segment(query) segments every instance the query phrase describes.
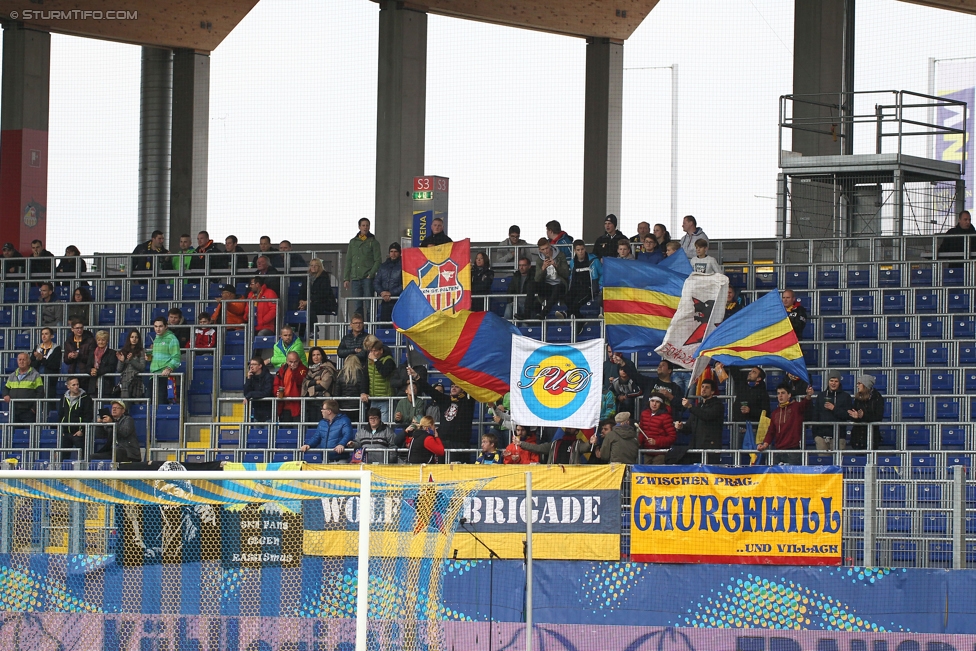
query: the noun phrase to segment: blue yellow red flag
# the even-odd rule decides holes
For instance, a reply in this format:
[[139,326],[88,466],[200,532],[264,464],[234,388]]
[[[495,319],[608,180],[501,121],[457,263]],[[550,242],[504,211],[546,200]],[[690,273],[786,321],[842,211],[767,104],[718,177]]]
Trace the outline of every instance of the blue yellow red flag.
[[666,257],[658,263],[658,266],[674,272],[686,278],[694,271],[690,261],[684,253],[682,249],[679,249],[672,254]]
[[607,257],[603,259],[604,271],[604,284],[603,303],[607,342],[614,351],[625,353],[657,348],[661,344],[679,303],[685,278],[680,274],[658,265]]
[[472,312],[465,309],[453,314],[434,310],[415,283],[410,283],[402,293],[394,308],[392,316],[395,327],[410,340],[435,368],[461,387],[472,397],[481,402],[495,402],[509,392],[512,338],[518,331],[511,323],[490,312]]
[[808,382],[809,378],[799,343],[778,292],[773,291],[747,306],[716,327],[704,340],[698,350],[698,356],[708,356],[713,360],[727,365],[768,366],[780,369],[797,376]]
[[402,275],[403,287],[407,288],[411,282],[416,283],[432,307],[438,311],[450,311],[469,310],[471,306],[471,284],[470,239],[459,241],[437,246],[422,248],[407,248],[402,251]]

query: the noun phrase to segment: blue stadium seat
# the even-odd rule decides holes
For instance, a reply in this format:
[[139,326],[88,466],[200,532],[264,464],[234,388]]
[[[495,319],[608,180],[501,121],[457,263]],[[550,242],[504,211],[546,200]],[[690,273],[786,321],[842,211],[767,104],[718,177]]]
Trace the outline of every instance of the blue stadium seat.
[[889,339],[911,339],[911,324],[907,319],[898,317],[889,317],[887,321],[887,335]]
[[225,355],[222,360],[220,372],[220,387],[222,391],[242,391],[245,378],[243,373],[245,366],[245,359],[243,355]]
[[926,313],[937,312],[939,308],[938,300],[938,296],[934,291],[926,290],[915,290],[915,311],[918,313]]
[[[845,507],[858,504],[863,505],[864,499],[864,484],[860,482],[847,482],[845,485]],[[845,460],[848,458],[846,455]]]
[[[911,464],[912,468],[912,479],[919,480],[930,480],[935,478],[937,460],[935,456],[924,454],[917,454],[912,456]],[[928,446],[928,430],[924,427],[925,431],[925,446]],[[922,440],[921,436],[917,439]]]
[[584,318],[595,318],[599,317],[601,308],[599,302],[595,301],[586,301],[580,308],[580,316]]
[[167,283],[156,285],[156,295],[155,300],[160,301],[170,301],[174,300],[175,294],[175,290],[174,285]]
[[814,466],[828,466],[834,464],[834,460],[833,455],[824,453],[825,454],[809,454],[808,459],[809,465]]
[[14,348],[18,351],[26,351],[31,349],[30,332],[16,332],[14,335]]
[[5,348],[6,338],[6,330],[0,330],[0,350],[3,350]]
[[895,366],[916,366],[916,351],[914,347],[910,346],[895,346],[892,350],[892,364]]
[[976,320],[957,317],[953,319],[953,337],[957,339],[970,338],[976,338]]
[[951,399],[940,399],[936,401],[936,420],[958,421],[960,417],[960,404],[957,400]]
[[902,287],[900,268],[883,268],[879,270],[878,279],[878,287]]
[[[847,321],[843,319],[823,319],[823,339],[843,340],[847,340]],[[804,339],[813,339],[813,337],[807,337],[805,332]],[[811,321],[806,325],[810,326],[813,322]]]
[[37,326],[37,308],[31,307],[21,307],[20,323],[21,327],[33,327]]
[[374,333],[379,340],[388,346],[394,346],[396,343],[396,328],[377,328]]
[[201,288],[200,283],[188,283],[183,283],[182,292],[182,299],[189,301],[196,301],[201,299]]
[[542,331],[541,327],[537,326],[522,326],[518,328],[523,337],[524,336],[541,341],[542,339]]
[[854,338],[861,340],[877,340],[879,332],[879,323],[873,319],[860,318],[855,320],[854,329]]
[[98,321],[98,325],[103,326],[114,326],[116,323],[116,307],[103,307],[99,309]]
[[850,510],[848,520],[847,530],[853,532],[863,532],[864,524],[864,519],[863,510]]
[[747,289],[747,276],[745,272],[735,271],[730,271],[726,270],[725,274],[729,279],[730,286],[740,289]]
[[[911,533],[911,528],[912,522],[911,513],[906,511],[890,511],[886,513],[885,521],[887,533]],[[894,545],[899,541],[892,541],[892,547],[894,550]],[[902,563],[906,559],[900,559]]]
[[[880,485],[880,505],[885,508],[898,507],[905,507],[907,504],[907,488],[906,484],[886,483]],[[879,455],[879,462],[886,457]],[[896,465],[900,465],[900,457],[893,457],[899,460]]]
[[809,272],[804,270],[805,271],[788,271],[785,275],[785,287],[789,289],[800,289],[804,290],[809,289]]
[[502,294],[507,293],[511,283],[512,277],[503,275],[494,277],[491,288],[491,292],[497,294]]
[[816,340],[816,321],[813,319],[809,319],[805,325],[802,334],[802,340]]
[[953,291],[948,294],[946,308],[948,312],[970,312],[971,301],[969,291]]
[[130,285],[130,300],[140,302],[144,302],[148,301],[148,295],[149,291],[148,284],[144,283],[134,283]]
[[819,347],[814,344],[801,344],[801,348],[805,364],[810,368],[819,367],[820,354],[819,353]]
[[950,394],[955,392],[955,374],[950,371],[930,371],[930,389],[932,393]]
[[895,428],[890,426],[879,426],[878,428],[880,432],[880,448],[887,449],[892,449],[896,447],[897,439],[897,434]]
[[142,324],[142,318],[143,308],[140,306],[130,306],[125,308],[124,321],[124,325],[129,326],[138,326]]
[[227,330],[225,333],[225,346],[224,351],[225,355],[244,355],[244,346],[245,334],[244,330]]
[[12,325],[12,309],[8,307],[0,308],[0,327],[8,327]]
[[772,290],[778,288],[778,273],[776,272],[755,273],[755,290]]
[[267,426],[247,426],[244,431],[245,441],[244,447],[250,449],[260,449],[269,447],[269,430]]
[[963,426],[943,425],[941,428],[941,449],[949,450],[952,449],[963,449],[966,445],[966,430]]
[[255,350],[273,349],[276,341],[276,336],[258,336],[253,338],[253,346]]
[[[945,512],[933,511],[925,511],[920,514],[922,525],[922,532],[930,534],[945,534],[947,531],[947,515]],[[919,489],[924,487],[920,484]]]
[[[906,447],[910,449],[929,449],[931,444],[931,432],[929,428],[924,426],[911,426],[906,428]],[[935,459],[932,457],[916,457],[913,461],[913,467],[925,466],[925,462],[916,460],[925,458]]]
[[544,341],[554,343],[569,343],[572,339],[573,329],[572,325],[565,323],[546,323],[545,334]]
[[959,356],[958,363],[964,365],[976,364],[976,345],[970,344],[961,344],[959,348]]
[[843,314],[844,312],[843,301],[841,296],[837,294],[821,293],[819,297],[819,313],[824,315],[829,314]]
[[910,272],[910,285],[914,287],[932,287],[932,270],[931,266],[914,266]]
[[886,314],[904,314],[906,310],[906,295],[900,292],[885,292],[882,298],[882,311]]
[[851,366],[851,352],[849,347],[845,345],[831,344],[827,346],[827,366],[834,366],[847,367]]
[[104,300],[107,302],[117,302],[122,300],[122,286],[117,284],[107,284],[104,289]]
[[875,377],[875,388],[883,395],[887,394],[888,382],[888,377],[887,372],[883,369],[867,369],[866,372]]
[[902,420],[925,421],[926,407],[925,401],[915,398],[901,398],[901,416]]
[[245,452],[242,456],[242,461],[245,463],[266,463],[266,456],[265,452],[251,451],[249,452]]
[[191,380],[188,391],[188,401],[187,412],[192,415],[212,415],[213,375],[202,375]]
[[299,430],[296,428],[279,428],[276,433],[273,447],[278,448],[295,448],[299,447]]
[[828,270],[826,271],[816,271],[816,287],[819,289],[839,289],[839,272],[835,270]]
[[925,339],[943,339],[943,323],[942,318],[935,318],[923,318],[920,322],[920,338]]
[[925,484],[921,483],[916,485],[916,501],[919,506],[926,507],[937,507],[941,505],[942,501],[942,486],[938,484]]
[[577,341],[586,341],[599,338],[601,335],[601,330],[599,324],[587,323],[581,330],[577,337]]
[[180,440],[180,404],[170,404],[168,405],[159,405],[156,410],[156,419],[155,440],[158,442],[172,442]]
[[851,305],[850,312],[856,314],[875,314],[875,306],[874,295],[869,293],[859,293],[851,295]]
[[964,387],[966,393],[976,393],[976,370],[971,369],[967,369],[965,373],[964,380]]
[[896,479],[900,477],[901,460],[901,456],[897,455],[877,455],[877,475],[879,479]]
[[926,366],[947,366],[949,363],[949,350],[948,346],[942,345],[928,345],[925,349],[925,362]]
[[28,302],[38,302],[40,297],[39,291],[39,287],[31,285],[28,290]]
[[859,349],[859,366],[870,366],[883,364],[883,349],[879,346],[871,346],[861,345]]
[[893,562],[903,566],[914,567],[917,563],[917,544],[915,541],[901,540],[893,540],[891,543],[891,558]]
[[271,463],[279,463],[290,462],[295,460],[295,452],[274,452],[273,450],[272,455]]
[[967,454],[949,454],[946,458],[947,476],[952,477],[955,467],[961,467],[962,471],[968,476],[971,472],[971,457]]
[[8,284],[4,288],[3,296],[4,298],[4,303],[18,303],[20,295],[19,288],[17,285]]
[[147,436],[148,405],[144,402],[130,404],[128,410],[134,422],[138,440],[143,448],[146,446]]
[[849,267],[847,274],[847,286],[851,288],[860,287],[870,287],[870,273],[869,269],[850,269]]
[[[842,465],[844,477],[848,479],[864,479],[864,471],[867,461],[866,455],[860,454],[843,454],[841,466]],[[863,485],[861,485],[862,496],[863,494]]]
[[942,286],[957,286],[965,284],[965,275],[963,267],[954,265],[950,266],[948,265],[943,267],[942,272]]

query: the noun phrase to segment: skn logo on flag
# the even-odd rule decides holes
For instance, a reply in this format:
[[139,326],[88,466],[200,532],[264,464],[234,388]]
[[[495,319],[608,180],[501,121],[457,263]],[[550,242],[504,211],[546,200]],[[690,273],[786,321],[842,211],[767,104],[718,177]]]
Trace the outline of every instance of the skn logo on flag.
[[511,408],[513,421],[521,425],[536,426],[592,428],[598,424],[602,392],[601,376],[604,346],[603,338],[571,345],[546,344],[530,338],[512,336],[511,387]]
[[463,291],[458,278],[458,265],[451,258],[439,264],[429,261],[419,268],[420,289],[428,299],[434,309],[438,311],[452,309],[460,303]]
[[705,336],[709,333],[723,320],[729,282],[727,276],[720,274],[709,274],[693,273],[685,280],[680,300],[674,316],[669,326],[663,342],[656,350],[662,358],[682,367],[691,368],[694,364],[698,349]]
[[403,251],[402,277],[404,289],[412,282],[416,283],[435,311],[457,311],[470,309],[470,240],[466,239],[458,242],[423,248],[408,248]]

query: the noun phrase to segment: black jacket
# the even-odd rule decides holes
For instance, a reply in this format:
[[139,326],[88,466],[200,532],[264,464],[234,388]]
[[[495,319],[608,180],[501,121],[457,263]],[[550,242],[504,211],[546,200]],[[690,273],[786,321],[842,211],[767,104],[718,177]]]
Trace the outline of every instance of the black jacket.
[[307,310],[312,315],[337,314],[337,300],[332,289],[331,276],[327,272],[323,272],[316,277],[309,285],[308,303]]
[[55,345],[52,349],[51,354],[38,360],[31,353],[31,366],[35,368],[40,374],[60,374],[62,363],[62,351],[60,346]]
[[465,448],[470,446],[474,412],[477,401],[466,395],[462,398],[453,398],[446,392],[442,393],[434,388],[422,377],[414,382],[421,392],[426,393],[441,410],[441,421],[439,432],[446,448]]
[[354,334],[350,331],[345,334],[341,340],[337,348],[337,356],[342,359],[356,353],[356,348],[362,349],[364,341],[367,335],[365,328],[358,336]]
[[167,254],[170,252],[164,248],[159,251],[152,250],[152,241],[150,240],[135,247],[132,254],[143,254],[131,259],[131,267],[133,271],[138,270],[142,271],[166,268],[170,263],[170,257],[162,257],[162,254]]
[[[882,420],[884,412],[884,398],[877,389],[872,389],[869,398],[864,401],[855,395],[853,399],[853,410],[863,410],[863,416],[859,419],[851,419],[856,423],[851,430],[851,447],[855,449],[866,449],[868,428],[867,423],[876,423]],[[876,450],[880,443],[880,432],[877,426],[871,426],[873,446]]]
[[[82,393],[78,401],[73,405],[69,402],[67,393],[61,397],[58,403],[57,410],[59,423],[69,424],[90,423],[94,421],[94,403],[92,397],[87,393]],[[81,429],[68,427],[66,431],[72,433]]]
[[722,447],[722,429],[725,416],[723,403],[713,396],[707,400],[694,401],[688,409],[689,417],[682,429],[690,431],[691,435],[690,445],[694,449],[717,449]]
[[[808,413],[808,419],[812,421],[837,422],[846,422],[850,420],[848,411],[854,408],[851,396],[843,390],[833,391],[825,390],[818,393],[813,397]],[[815,425],[812,430],[815,436],[829,437],[834,435],[834,427],[829,425]],[[834,410],[828,410],[825,406],[828,401],[834,404]],[[845,427],[838,432],[843,437]]]
[[271,420],[272,405],[270,400],[260,400],[264,398],[270,398],[273,394],[274,375],[265,368],[260,375],[252,375],[246,379],[243,389],[243,396],[251,402],[251,412],[254,420],[263,421]]
[[452,242],[454,241],[443,232],[436,234],[432,233],[423,240],[420,245],[421,247],[436,246]]
[[[732,405],[732,420],[738,422],[750,421],[754,424],[758,422],[762,411],[766,411],[768,417],[772,413],[770,402],[765,380],[759,380],[755,386],[750,386],[747,379],[749,371],[752,367],[724,367],[734,383],[735,395]],[[747,403],[750,410],[749,414],[741,414],[741,408],[743,401]]]
[[617,241],[621,241],[629,242],[627,237],[617,230],[613,236],[605,233],[596,239],[593,249],[593,254],[602,259],[604,257],[617,257]]

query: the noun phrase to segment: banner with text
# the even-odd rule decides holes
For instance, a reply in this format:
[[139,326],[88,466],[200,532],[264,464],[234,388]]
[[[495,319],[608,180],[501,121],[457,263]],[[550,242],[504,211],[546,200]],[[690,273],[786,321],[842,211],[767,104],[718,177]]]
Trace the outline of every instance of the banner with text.
[[728,277],[722,274],[692,273],[684,282],[682,293],[678,306],[665,335],[663,343],[655,349],[664,359],[684,368],[690,368],[694,365],[697,351],[703,340],[724,319],[724,309],[728,288]]
[[676,563],[720,563],[806,565],[839,565],[841,561],[842,511],[842,476],[840,466],[811,467],[783,466],[736,468],[696,465],[692,466],[633,466],[632,471],[631,558],[636,561]]
[[[935,60],[931,69],[935,76],[934,80],[930,80],[936,95],[943,98],[967,103],[968,111],[961,105],[941,106],[937,109],[935,119],[939,126],[966,130],[966,136],[962,133],[940,133],[935,136],[935,159],[962,164],[965,160],[965,208],[971,210],[973,206],[974,154],[974,143],[973,136],[976,119],[974,108],[976,101],[976,58],[969,57],[963,59]],[[944,209],[952,217],[950,227],[955,225],[955,205],[947,205]]]
[[[520,559],[524,558],[525,519],[530,512],[533,523],[533,554],[537,559],[561,559],[619,560],[620,556],[620,490],[625,466],[478,466],[474,465],[398,466],[370,465],[376,481],[419,481],[435,490],[452,482],[489,479],[483,490],[465,498],[462,515],[465,520],[453,534],[451,549],[457,549],[457,558],[472,559],[488,558],[488,551],[475,540],[476,535],[502,559]],[[358,527],[359,497],[337,497],[304,503],[305,555],[322,555],[324,550],[354,550]],[[408,554],[419,556],[429,549],[442,549],[441,540],[432,545],[423,544],[425,535],[441,538],[451,533],[434,529],[417,533],[412,530],[373,533],[378,539],[386,536],[413,537]],[[373,504],[374,521],[400,522],[400,510],[411,508],[412,496],[406,492],[402,500],[387,498]],[[533,501],[531,510],[525,506],[525,472],[532,472]],[[316,471],[349,469],[335,466],[308,464],[304,469]],[[397,545],[388,545],[380,540],[377,549],[396,549]]]

